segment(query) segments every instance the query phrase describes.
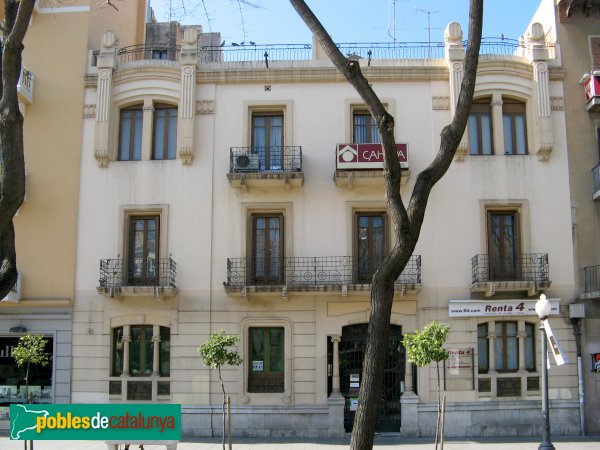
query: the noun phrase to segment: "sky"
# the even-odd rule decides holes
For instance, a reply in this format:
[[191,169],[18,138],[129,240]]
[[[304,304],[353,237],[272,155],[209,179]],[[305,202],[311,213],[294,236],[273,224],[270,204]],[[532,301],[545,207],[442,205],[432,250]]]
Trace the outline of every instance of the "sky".
[[[443,32],[448,23],[456,20],[462,25],[465,40],[467,36],[469,0],[307,0],[307,3],[337,43],[391,42],[395,40],[401,42],[443,42]],[[311,33],[287,0],[251,0],[257,7],[240,7],[236,0],[204,0],[204,8],[201,0],[150,0],[158,21],[178,20],[182,24],[201,24],[204,32],[220,32],[227,45],[232,43],[253,42],[260,45],[269,44],[311,44]],[[541,0],[487,0],[484,4],[483,36],[517,39],[523,35]]]

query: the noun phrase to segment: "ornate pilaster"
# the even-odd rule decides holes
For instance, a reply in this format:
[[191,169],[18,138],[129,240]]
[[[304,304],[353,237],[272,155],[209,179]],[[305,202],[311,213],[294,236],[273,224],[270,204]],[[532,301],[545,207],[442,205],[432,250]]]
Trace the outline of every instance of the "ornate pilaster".
[[160,352],[159,354],[160,346],[160,326],[156,325],[153,325],[152,346],[153,344],[153,369],[152,376],[160,376]]
[[535,131],[536,143],[536,153],[539,160],[544,161],[548,160],[553,148],[553,138],[551,118],[551,102],[549,90],[548,53],[545,41],[545,36],[543,26],[539,23],[534,23],[531,28],[531,33],[529,36],[529,49],[530,63],[533,67],[535,87],[536,120],[537,126]]
[[[451,22],[446,28],[444,33],[446,61],[449,67],[450,97],[450,110],[452,118],[455,113],[457,103],[460,93],[462,82],[464,75],[464,65],[465,51],[462,42],[463,33],[459,22]],[[455,161],[463,161],[465,156],[468,152],[468,142],[467,133],[465,133],[462,138],[455,155]]]
[[332,392],[328,399],[328,406],[329,410],[328,419],[329,424],[328,429],[328,438],[338,438],[343,437],[345,433],[343,424],[345,399],[341,394],[340,387],[339,364],[339,343],[341,340],[341,336],[337,335],[333,335],[331,338],[333,346],[332,388]]
[[130,331],[130,326],[126,324],[123,328],[123,368],[121,376],[125,377],[129,376],[130,366],[129,368],[130,362],[130,345],[131,340]]
[[178,144],[177,142],[178,156],[184,165],[190,165],[193,159],[194,131],[194,125],[196,102],[196,76],[197,52],[198,30],[194,28],[187,28],[184,32],[180,57],[181,77],[181,89],[179,109],[178,132]]
[[116,67],[116,45],[117,39],[115,33],[110,30],[106,30],[102,35],[101,48],[97,61],[98,74],[97,87],[96,119],[95,128],[94,155],[100,167],[105,167],[108,165],[109,155],[108,147],[109,139],[109,126],[111,103],[112,81],[113,72]]

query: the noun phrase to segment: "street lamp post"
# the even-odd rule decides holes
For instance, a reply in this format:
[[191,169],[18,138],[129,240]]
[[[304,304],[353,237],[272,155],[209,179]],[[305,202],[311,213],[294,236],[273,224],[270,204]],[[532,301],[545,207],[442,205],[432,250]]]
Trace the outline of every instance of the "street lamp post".
[[548,370],[547,366],[548,362],[547,347],[547,339],[543,321],[546,320],[550,313],[551,309],[551,305],[544,294],[542,294],[536,303],[535,310],[541,321],[540,329],[541,335],[542,369],[542,400],[543,428],[542,441],[537,450],[554,450],[555,448],[551,442],[550,431],[549,410],[548,387]]

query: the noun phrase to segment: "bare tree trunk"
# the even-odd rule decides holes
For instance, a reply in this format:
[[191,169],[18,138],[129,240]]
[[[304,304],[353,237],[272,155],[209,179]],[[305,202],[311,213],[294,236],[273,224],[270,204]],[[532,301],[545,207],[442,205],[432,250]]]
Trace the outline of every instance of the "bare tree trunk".
[[289,0],[299,15],[315,36],[329,58],[362,98],[377,124],[384,152],[384,171],[386,204],[394,226],[395,234],[395,246],[373,277],[371,292],[371,310],[360,391],[358,408],[355,418],[350,447],[354,450],[372,449],[384,370],[395,281],[402,272],[414,250],[419,236],[429,195],[433,187],[448,170],[464,132],[474,91],[481,35],[483,11],[483,0],[471,0],[468,44],[464,66],[465,72],[454,116],[451,123],[443,129],[439,151],[431,164],[418,175],[407,209],[400,195],[401,170],[396,151],[394,133],[394,118],[388,113],[362,73],[358,61],[344,57],[322,25],[303,0]]
[[25,195],[25,170],[23,150],[23,118],[18,108],[17,85],[21,70],[21,56],[23,48],[22,44],[36,0],[4,0],[4,19],[2,46],[0,97],[0,299],[4,298],[17,281],[15,235],[12,220],[22,203]]
[[437,450],[438,446],[438,443],[440,439],[441,411],[441,391],[440,387],[441,383],[440,380],[440,372],[439,361],[436,361],[437,375],[437,392],[438,396],[437,403],[437,415],[436,428],[435,445],[435,449]]

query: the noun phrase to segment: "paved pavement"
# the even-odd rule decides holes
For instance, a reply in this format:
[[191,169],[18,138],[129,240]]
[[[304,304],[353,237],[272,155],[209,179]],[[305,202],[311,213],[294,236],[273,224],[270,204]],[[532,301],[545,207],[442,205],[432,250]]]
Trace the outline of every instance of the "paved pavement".
[[[234,439],[233,448],[239,450],[339,450],[348,448],[349,438],[337,440],[301,440],[279,439],[245,439],[240,438]],[[480,439],[450,439],[445,441],[444,450],[536,450],[540,444],[540,439],[522,438],[511,438],[505,439],[496,438]],[[397,448],[422,450],[434,448],[433,439],[403,439],[398,436],[377,436],[374,448],[380,450],[389,450],[393,448]],[[101,441],[34,441],[34,450],[107,450],[107,446]],[[582,438],[578,437],[556,438],[552,440],[556,450],[600,450],[600,436]],[[210,438],[199,438],[192,440],[184,440],[178,446],[178,450],[218,450],[222,449],[220,439]],[[0,450],[24,450],[23,441],[11,441],[5,436],[0,436]],[[144,450],[164,450],[166,446],[152,445],[144,445]],[[138,450],[138,446],[131,445],[131,450]]]

